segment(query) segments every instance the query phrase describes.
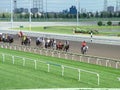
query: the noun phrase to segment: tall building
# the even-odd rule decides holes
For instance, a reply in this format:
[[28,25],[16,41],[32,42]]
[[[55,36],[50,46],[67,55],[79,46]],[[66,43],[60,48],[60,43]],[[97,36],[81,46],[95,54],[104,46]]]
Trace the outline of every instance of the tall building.
[[71,6],[69,12],[71,14],[77,14],[77,10],[75,6]]
[[17,9],[17,0],[14,0],[13,4],[14,2],[14,10]]
[[113,14],[114,10],[114,6],[108,6],[107,8],[107,12],[112,12]]
[[102,11],[107,11],[108,1],[106,0],[104,0],[104,10]]
[[42,13],[43,11],[43,0],[33,0],[33,8],[37,8],[38,10],[38,12]]

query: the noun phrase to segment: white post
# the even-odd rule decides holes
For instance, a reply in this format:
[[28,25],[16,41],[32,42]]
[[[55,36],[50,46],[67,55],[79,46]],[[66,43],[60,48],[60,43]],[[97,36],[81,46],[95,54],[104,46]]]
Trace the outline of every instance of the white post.
[[14,65],[14,56],[12,56],[13,63]]
[[82,56],[80,56],[80,63],[82,60]]
[[99,86],[100,82],[99,74],[97,74],[98,79],[98,83],[97,83]]
[[31,13],[32,15],[31,10],[31,0],[29,0],[29,29],[31,32]]
[[90,56],[88,59],[88,63],[90,63]]
[[54,52],[52,52],[52,57],[54,57]]
[[74,55],[72,55],[72,60],[74,60]]
[[60,58],[60,51],[58,54],[59,56],[58,57]]
[[35,67],[35,71],[37,68],[37,63],[35,59],[34,61]]
[[62,64],[61,68],[62,66],[62,76],[64,76],[64,66]]
[[78,79],[80,82],[80,69],[78,69],[78,75],[79,79]]
[[50,72],[50,64],[46,64],[48,65],[48,72]]
[[116,69],[118,69],[118,66],[119,62],[116,62]]
[[25,66],[25,58],[23,58],[23,66]]
[[108,65],[109,60],[106,60],[106,68]]
[[40,54],[42,55],[42,50],[40,50]]
[[78,25],[78,18],[79,20],[78,16],[78,12],[79,4],[79,0],[76,0],[77,4],[76,6],[77,8],[77,27]]
[[13,28],[13,0],[11,0],[11,28]]
[[65,59],[67,59],[67,54],[65,54]]
[[96,64],[100,65],[99,64],[99,58],[97,58]]
[[47,57],[47,55],[48,51],[46,50],[45,52]]
[[3,60],[3,64],[5,61],[5,56],[6,55],[2,54]]

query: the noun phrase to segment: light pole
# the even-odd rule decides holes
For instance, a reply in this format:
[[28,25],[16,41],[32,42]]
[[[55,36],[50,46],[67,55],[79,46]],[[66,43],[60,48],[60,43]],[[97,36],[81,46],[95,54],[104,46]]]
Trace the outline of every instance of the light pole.
[[47,20],[47,0],[46,1],[46,22]]
[[78,7],[79,9],[79,0],[76,0],[77,4],[76,7],[77,5],[77,27],[79,24],[79,20],[78,13],[79,15],[78,9],[79,11]]
[[31,13],[32,15],[31,10],[31,0],[29,0],[29,29],[31,32]]
[[11,0],[11,28],[13,28],[13,0]]

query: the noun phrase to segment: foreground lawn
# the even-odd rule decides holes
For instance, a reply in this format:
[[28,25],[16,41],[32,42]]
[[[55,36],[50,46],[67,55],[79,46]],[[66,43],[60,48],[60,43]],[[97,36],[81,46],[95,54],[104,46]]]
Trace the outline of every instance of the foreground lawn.
[[[0,53],[3,53],[20,56],[23,57],[34,59],[38,61],[43,61],[49,63],[53,63],[56,65],[50,65],[50,71],[48,74],[47,69],[47,65],[42,63],[37,63],[37,68],[35,71],[34,66],[34,61],[27,60],[25,66],[22,66],[23,60],[19,58],[15,58],[15,63],[13,66],[12,62],[12,58],[10,56],[6,56],[5,58],[5,62],[3,64],[2,59],[2,55],[0,54],[0,89],[26,89],[45,88],[120,88],[120,81],[117,79],[120,78],[120,69],[108,68],[96,65],[88,64],[80,62],[69,60],[62,59],[43,56],[36,54],[23,52],[0,48]],[[81,72],[81,79],[82,80],[78,81],[78,71],[69,69],[65,69],[65,72],[63,77],[61,74],[61,67],[58,65],[65,65],[78,68],[87,70],[99,73],[100,77],[100,84],[98,87],[97,83],[97,79],[96,75],[91,74],[83,72]]]

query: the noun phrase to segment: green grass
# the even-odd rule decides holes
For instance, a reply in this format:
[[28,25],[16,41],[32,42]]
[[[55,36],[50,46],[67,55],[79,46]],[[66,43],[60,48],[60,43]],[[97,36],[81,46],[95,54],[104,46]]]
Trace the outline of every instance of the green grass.
[[12,59],[10,56],[6,56],[4,64],[2,61],[2,57],[0,54],[0,89],[24,89],[47,88],[120,88],[120,81],[116,78],[120,77],[120,69],[108,68],[101,66],[90,64],[80,62],[69,60],[62,59],[58,58],[54,58],[45,56],[42,56],[37,54],[29,53],[18,51],[13,50],[5,49],[0,48],[0,53],[4,53],[8,54],[15,55],[28,58],[34,59],[38,61],[51,62],[56,64],[60,64],[69,66],[83,69],[88,70],[99,73],[100,75],[100,84],[98,87],[97,83],[97,79],[96,75],[91,74],[83,72],[81,72],[81,81],[78,81],[78,74],[77,70],[65,69],[65,74],[62,78],[61,73],[61,67],[52,65],[50,67],[50,71],[48,74],[47,70],[47,66],[46,64],[38,63],[37,61],[37,70],[34,69],[34,62],[29,60],[26,61],[26,65],[24,66],[22,66],[22,59],[18,58],[15,58],[15,62],[14,66],[12,63]]
[[[88,31],[94,30],[98,30],[99,34],[96,35],[116,35],[120,34],[120,28],[119,30],[120,26],[78,26],[77,29],[80,30],[90,30]],[[34,31],[40,32],[51,33],[66,34],[73,34],[73,28],[75,28],[75,26],[48,26],[45,30],[44,27],[32,27],[31,30]],[[23,28],[19,29],[21,28],[13,28],[16,30],[24,30],[22,31],[27,30],[28,31],[31,29],[29,27],[25,27]]]

